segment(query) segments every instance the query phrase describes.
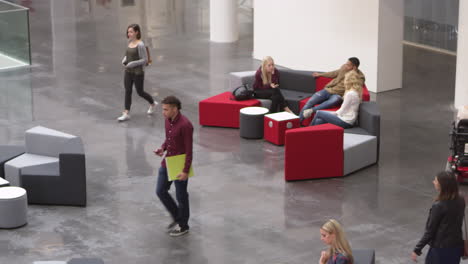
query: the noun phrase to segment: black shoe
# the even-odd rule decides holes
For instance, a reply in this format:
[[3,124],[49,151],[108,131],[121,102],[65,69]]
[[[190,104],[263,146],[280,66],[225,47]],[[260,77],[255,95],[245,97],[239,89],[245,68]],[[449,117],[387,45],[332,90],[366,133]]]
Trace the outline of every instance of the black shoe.
[[188,227],[186,228],[182,228],[178,225],[176,225],[173,230],[172,229],[169,233],[170,236],[175,237],[181,236],[188,233],[189,232],[189,228]]
[[170,223],[167,227],[167,232],[171,232],[177,225],[177,222],[173,221],[175,222]]

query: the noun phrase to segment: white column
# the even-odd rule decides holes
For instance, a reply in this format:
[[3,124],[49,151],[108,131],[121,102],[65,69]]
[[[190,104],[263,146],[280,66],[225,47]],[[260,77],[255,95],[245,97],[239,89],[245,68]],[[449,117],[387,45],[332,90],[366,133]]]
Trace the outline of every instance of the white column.
[[456,108],[463,105],[468,105],[468,73],[467,75],[468,67],[468,9],[468,3],[465,1],[459,1],[459,15],[458,30],[457,53],[456,72],[455,93],[455,97],[454,104]]
[[210,0],[210,40],[214,42],[228,43],[238,41],[238,23],[237,0]]
[[366,0],[354,1],[332,0],[297,0],[293,1],[275,0],[254,0],[254,57],[260,59],[267,55],[272,56],[277,64],[287,67],[300,70],[325,71],[335,70],[344,63],[350,57],[358,57],[361,62],[361,69],[366,76],[366,84],[371,92],[378,92],[401,88],[402,65],[403,11],[403,0]]

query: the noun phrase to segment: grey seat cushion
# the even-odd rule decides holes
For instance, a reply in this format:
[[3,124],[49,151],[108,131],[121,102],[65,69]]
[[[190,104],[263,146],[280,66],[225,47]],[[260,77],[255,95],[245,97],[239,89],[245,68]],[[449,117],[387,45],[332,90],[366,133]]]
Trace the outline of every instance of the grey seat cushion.
[[271,100],[267,99],[259,99],[257,97],[257,101],[258,100],[261,102],[261,106],[266,108],[269,109],[270,109],[272,102]]
[[280,87],[281,89],[290,90],[307,93],[313,94],[315,92],[316,86],[315,78],[312,75],[313,72],[309,71],[302,71],[286,69],[282,69],[278,70],[280,74],[279,77]]
[[354,134],[365,135],[371,135],[368,131],[360,127],[353,127],[351,128],[346,129],[345,128],[344,133]]
[[255,77],[255,75],[256,71],[243,71],[241,72],[233,72],[229,73],[228,77],[229,79],[229,91],[231,91],[231,92],[236,88],[244,84],[248,84],[252,88]]
[[84,152],[83,146],[80,138],[73,135],[68,134],[55,130],[39,126],[26,130],[25,137],[26,153],[34,154],[53,157],[58,157],[60,153],[64,153],[83,154]]
[[8,180],[12,186],[21,186],[20,176],[24,174],[43,175],[58,176],[60,175],[59,164],[59,158],[53,157],[30,154],[26,153],[7,162],[4,167],[5,171],[6,180]]
[[358,120],[358,126],[364,129],[370,133],[370,134],[375,136],[380,137],[380,113],[377,105],[376,102],[362,102],[360,105],[359,109]]
[[299,109],[300,101],[311,96],[312,96],[313,93],[291,90],[285,90],[281,88],[281,91],[289,107],[295,114],[299,114]]
[[343,147],[344,153],[344,161],[343,176],[365,167],[373,164],[377,162],[377,140],[376,136],[370,135],[353,134],[349,133],[344,133]]

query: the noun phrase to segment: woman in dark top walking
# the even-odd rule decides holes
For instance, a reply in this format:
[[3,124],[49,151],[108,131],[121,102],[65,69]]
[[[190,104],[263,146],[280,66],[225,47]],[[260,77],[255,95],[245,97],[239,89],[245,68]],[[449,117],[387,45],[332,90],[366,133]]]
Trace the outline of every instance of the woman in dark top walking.
[[255,92],[254,93],[254,97],[260,99],[270,99],[272,102],[270,109],[270,113],[278,112],[278,106],[281,111],[286,111],[292,113],[287,104],[279,88],[279,74],[278,70],[274,66],[274,60],[268,56],[263,59],[261,67],[257,71],[255,75],[255,79],[253,87]]
[[465,206],[464,198],[459,195],[458,184],[455,175],[450,172],[440,172],[435,178],[433,182],[435,189],[439,192],[429,212],[424,234],[416,246],[411,256],[412,260],[416,262],[418,257],[426,244],[429,244],[430,247],[425,260],[425,264],[451,264],[460,263],[460,259],[463,252],[462,226],[463,222]]
[[129,114],[132,98],[132,87],[134,83],[138,95],[147,100],[150,106],[146,114],[154,114],[156,103],[150,95],[144,91],[144,68],[148,62],[148,58],[146,48],[141,38],[141,31],[139,25],[135,24],[132,24],[128,26],[126,35],[129,41],[127,47],[126,54],[123,59],[122,62],[125,68],[124,82],[125,90],[125,109],[120,117],[117,118],[118,121],[125,121],[131,118]]
[[343,230],[339,222],[333,219],[329,219],[320,229],[321,236],[321,240],[330,248],[326,251],[322,251],[320,259],[318,264],[353,264],[354,261],[351,248]]

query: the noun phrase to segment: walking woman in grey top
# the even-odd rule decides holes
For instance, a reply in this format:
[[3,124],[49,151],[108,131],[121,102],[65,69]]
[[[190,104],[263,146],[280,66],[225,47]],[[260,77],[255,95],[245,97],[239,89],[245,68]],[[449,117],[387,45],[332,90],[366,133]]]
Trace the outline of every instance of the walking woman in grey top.
[[132,24],[128,26],[126,35],[129,41],[127,47],[126,54],[123,59],[122,62],[125,68],[124,82],[125,92],[125,109],[120,117],[117,118],[118,121],[125,121],[131,118],[129,114],[132,98],[132,87],[134,83],[138,95],[145,99],[150,105],[147,114],[154,114],[156,104],[151,95],[150,95],[144,91],[144,68],[147,64],[148,58],[145,46],[141,38],[141,31],[139,25],[135,24]]

